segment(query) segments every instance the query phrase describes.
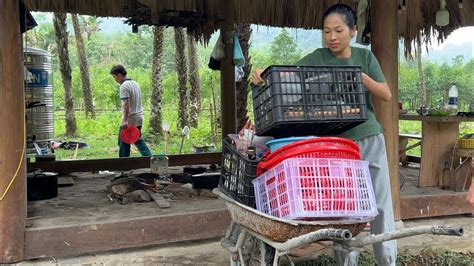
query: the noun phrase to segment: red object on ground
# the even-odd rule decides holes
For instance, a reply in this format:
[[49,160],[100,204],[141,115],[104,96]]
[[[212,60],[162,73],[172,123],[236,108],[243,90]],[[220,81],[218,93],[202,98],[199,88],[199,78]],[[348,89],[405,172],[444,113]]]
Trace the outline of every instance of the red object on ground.
[[138,128],[134,126],[129,126],[121,130],[120,137],[120,138],[124,143],[128,144],[132,144],[136,142],[139,138],[140,136],[140,132]]

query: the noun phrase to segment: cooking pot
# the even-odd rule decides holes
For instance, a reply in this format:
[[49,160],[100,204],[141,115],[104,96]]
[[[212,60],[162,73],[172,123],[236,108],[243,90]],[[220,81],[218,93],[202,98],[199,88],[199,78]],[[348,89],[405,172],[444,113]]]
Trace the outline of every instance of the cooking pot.
[[48,172],[36,171],[38,172],[27,173],[27,200],[31,201],[50,199],[58,196],[58,173],[52,172]]

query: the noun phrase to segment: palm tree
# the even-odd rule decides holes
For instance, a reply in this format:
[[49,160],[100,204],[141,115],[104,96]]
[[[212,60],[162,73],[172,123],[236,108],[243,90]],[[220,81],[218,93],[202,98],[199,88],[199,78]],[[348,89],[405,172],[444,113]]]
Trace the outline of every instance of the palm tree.
[[419,81],[419,91],[420,103],[420,107],[426,107],[426,89],[423,71],[422,62],[422,47],[420,38],[417,38],[416,43],[417,41],[417,46],[415,51],[417,60],[417,64]]
[[175,27],[174,29],[175,35],[176,52],[175,56],[177,73],[178,73],[178,78],[179,106],[178,110],[179,124],[178,126],[182,128],[188,124],[187,107],[188,103],[187,94],[187,71],[185,53],[185,43],[186,39],[184,29]]
[[73,14],[71,15],[73,27],[76,39],[77,52],[79,61],[81,77],[82,87],[84,99],[85,106],[85,110],[86,118],[91,117],[89,118],[95,119],[95,113],[92,94],[92,89],[90,81],[89,72],[89,68],[85,50],[84,41],[83,42],[82,32],[77,14]]
[[161,126],[162,122],[162,104],[163,88],[162,84],[163,74],[163,51],[164,27],[154,26],[153,31],[154,36],[153,43],[152,71],[152,88],[151,105],[150,126],[155,133],[162,134],[162,130]]
[[240,45],[242,49],[245,59],[244,72],[244,76],[240,81],[236,83],[236,109],[237,123],[238,129],[242,128],[245,124],[247,120],[247,105],[248,87],[249,85],[248,78],[250,74],[252,66],[250,63],[250,57],[249,53],[250,43],[250,39],[252,31],[249,24],[236,24],[236,31],[238,35]]
[[58,53],[59,58],[60,70],[62,78],[62,82],[64,87],[65,93],[66,122],[66,135],[71,136],[76,135],[77,131],[76,121],[73,107],[72,86],[72,80],[70,63],[69,59],[68,42],[68,36],[66,20],[67,16],[66,13],[55,13],[53,20],[55,30]]
[[189,117],[190,126],[197,128],[198,124],[198,119],[201,109],[201,98],[199,73],[199,69],[197,56],[196,51],[196,41],[192,35],[187,35],[188,43],[188,51],[189,73],[189,82],[190,86],[189,101],[190,104]]
[[83,26],[86,36],[87,41],[89,41],[93,33],[100,31],[100,29],[101,19],[98,18],[94,16],[82,16],[82,22]]

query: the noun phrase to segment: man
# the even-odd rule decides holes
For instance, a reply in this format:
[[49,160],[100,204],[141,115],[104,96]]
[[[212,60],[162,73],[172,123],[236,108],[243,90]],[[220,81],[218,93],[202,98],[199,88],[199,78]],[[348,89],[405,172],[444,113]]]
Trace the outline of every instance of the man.
[[[121,141],[120,136],[121,130],[130,126],[136,126],[140,131],[143,124],[143,111],[141,103],[141,93],[139,85],[134,81],[128,78],[126,69],[121,65],[114,65],[111,70],[110,73],[114,78],[116,82],[120,84],[120,91],[119,93],[122,104],[122,117],[118,140],[119,150],[119,157],[130,157],[130,145]],[[141,137],[134,143],[142,156],[151,156],[151,152],[144,140]]]

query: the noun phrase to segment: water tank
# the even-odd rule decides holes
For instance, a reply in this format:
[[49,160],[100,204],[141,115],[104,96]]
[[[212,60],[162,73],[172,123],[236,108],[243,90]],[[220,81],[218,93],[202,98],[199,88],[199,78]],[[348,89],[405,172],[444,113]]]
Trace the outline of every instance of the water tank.
[[52,69],[51,54],[44,50],[33,48],[28,48],[24,50],[25,66],[25,78],[26,82],[25,91],[25,102],[27,105],[26,113],[27,135],[27,140],[36,140],[36,142],[50,142],[54,137],[54,119],[52,73]]

